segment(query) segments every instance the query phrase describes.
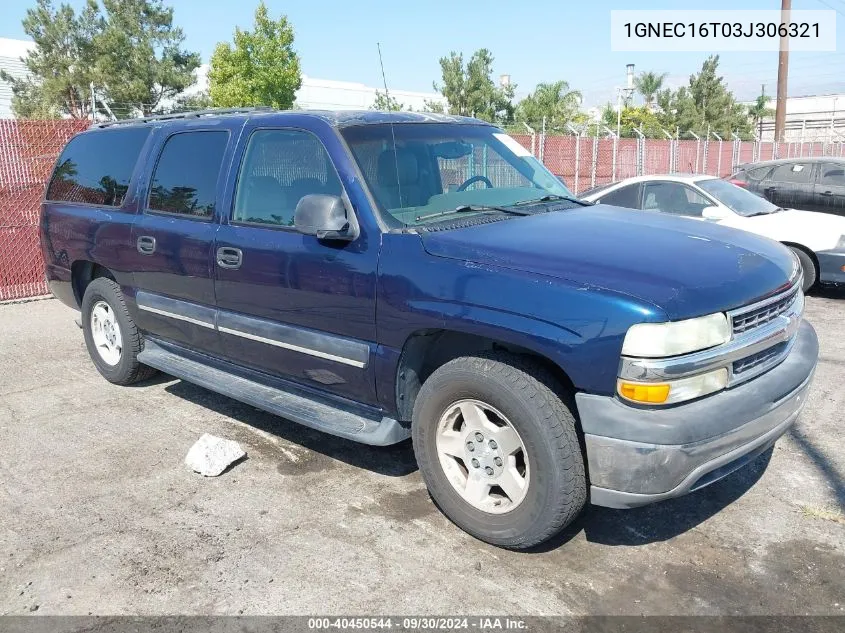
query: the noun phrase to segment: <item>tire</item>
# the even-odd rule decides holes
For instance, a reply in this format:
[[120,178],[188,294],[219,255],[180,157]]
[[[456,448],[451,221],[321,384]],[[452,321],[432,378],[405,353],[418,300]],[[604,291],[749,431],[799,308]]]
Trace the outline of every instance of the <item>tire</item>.
[[[101,277],[92,281],[86,288],[81,307],[83,331],[87,348],[92,361],[99,372],[109,382],[120,385],[129,385],[146,379],[155,374],[156,370],[138,362],[137,355],[143,348],[143,340],[128,312],[120,287],[111,279]],[[113,354],[118,347],[102,344],[104,336],[108,339],[119,341],[119,353]],[[102,335],[104,322],[110,327],[108,335]],[[96,309],[97,315],[105,315],[105,318],[91,319]]]
[[[423,383],[415,403],[412,424],[412,439],[417,462],[432,498],[448,518],[465,531],[483,541],[510,549],[526,549],[548,540],[573,521],[583,508],[587,495],[585,469],[573,415],[559,395],[560,386],[544,368],[524,357],[502,352],[491,352],[454,359],[439,368]],[[467,403],[485,409],[485,419],[504,422],[515,430],[525,452],[506,458],[505,467],[519,475],[524,470],[522,499],[515,504],[511,497],[518,498],[520,494],[499,496],[505,489],[494,484],[481,502],[473,504],[464,497],[469,489],[469,476],[463,491],[459,492],[462,474],[481,465],[483,470],[472,470],[474,477],[484,477],[487,454],[474,467],[470,462],[473,456],[482,456],[477,451],[486,449],[487,436],[470,452],[465,452],[460,461],[438,449],[439,437],[454,436],[453,451],[468,449],[477,436],[466,423],[463,411]],[[500,481],[491,473],[484,483]],[[457,416],[454,425],[448,412]],[[520,454],[524,468],[520,468]]]
[[803,275],[802,291],[806,294],[816,283],[818,275],[815,263],[810,255],[802,249],[797,247],[790,247],[793,252],[798,258],[801,264]]

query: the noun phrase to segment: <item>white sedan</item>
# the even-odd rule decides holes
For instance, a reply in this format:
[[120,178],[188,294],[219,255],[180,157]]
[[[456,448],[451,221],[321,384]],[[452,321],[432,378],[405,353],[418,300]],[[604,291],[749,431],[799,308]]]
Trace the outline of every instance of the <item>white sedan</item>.
[[634,209],[655,211],[715,222],[761,235],[781,242],[793,250],[801,262],[804,275],[804,291],[809,290],[816,282],[845,284],[845,217],[813,212],[781,208],[744,189],[713,176],[672,174],[635,177],[589,190],[579,196],[585,200]]

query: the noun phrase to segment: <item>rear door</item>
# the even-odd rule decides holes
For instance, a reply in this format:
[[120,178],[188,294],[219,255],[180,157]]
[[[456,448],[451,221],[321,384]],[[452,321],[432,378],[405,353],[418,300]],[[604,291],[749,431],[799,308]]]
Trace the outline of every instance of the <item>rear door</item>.
[[815,210],[838,215],[845,215],[845,161],[838,163],[822,163],[818,164],[817,182],[815,186]]
[[134,274],[138,312],[137,323],[141,329],[192,349],[215,354],[219,353],[219,337],[215,329],[215,305],[212,257],[214,238],[219,225],[216,213],[223,190],[224,168],[231,154],[239,124],[227,122],[221,124],[161,130],[158,146],[149,159],[146,191],[141,192],[141,210],[132,229],[132,245],[137,262]]
[[240,156],[237,179],[228,213],[217,236],[215,269],[219,332],[226,357],[243,365],[335,395],[377,405],[371,359],[375,349],[375,285],[380,235],[370,235],[363,226],[361,235],[354,242],[331,242],[298,233],[293,228],[295,205],[307,194],[343,195],[344,189],[325,146],[325,139],[303,129],[262,127],[254,121],[244,129],[245,149]]
[[763,182],[762,191],[765,198],[780,207],[807,210],[814,210],[814,183],[813,172],[814,166],[813,162],[791,161],[776,166],[767,180]]

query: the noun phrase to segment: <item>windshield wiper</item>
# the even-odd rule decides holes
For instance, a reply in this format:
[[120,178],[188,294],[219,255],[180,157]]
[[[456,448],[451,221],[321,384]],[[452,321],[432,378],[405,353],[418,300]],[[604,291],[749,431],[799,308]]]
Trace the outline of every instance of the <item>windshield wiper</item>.
[[549,194],[539,198],[526,200],[516,203],[514,206],[530,205],[545,202],[551,202],[560,200],[573,202],[585,206],[590,206],[596,203],[594,203],[576,198],[571,196],[567,196],[555,194]]
[[415,217],[415,221],[421,221],[432,218],[447,215],[459,213],[497,211],[512,215],[526,216],[532,214],[530,213],[506,207],[490,205],[465,205],[461,205],[453,209]]

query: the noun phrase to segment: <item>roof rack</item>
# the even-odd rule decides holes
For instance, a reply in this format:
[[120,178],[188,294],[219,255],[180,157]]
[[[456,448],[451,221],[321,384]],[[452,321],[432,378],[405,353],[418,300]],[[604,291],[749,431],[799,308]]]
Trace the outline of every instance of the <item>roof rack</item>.
[[214,116],[273,111],[274,108],[267,106],[258,106],[256,107],[230,108],[215,108],[203,110],[164,114],[138,118],[119,120],[100,122],[92,124],[91,128],[102,128],[114,126],[148,122],[195,118],[206,116]]

